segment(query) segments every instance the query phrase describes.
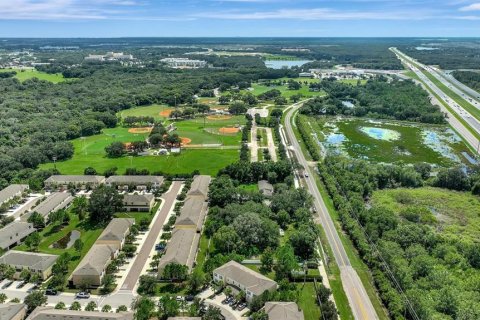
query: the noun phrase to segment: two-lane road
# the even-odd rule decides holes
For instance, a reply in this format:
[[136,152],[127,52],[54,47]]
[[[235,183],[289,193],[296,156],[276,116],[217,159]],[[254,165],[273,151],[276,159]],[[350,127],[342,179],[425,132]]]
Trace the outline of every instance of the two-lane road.
[[[351,264],[326,206],[315,182],[313,178],[306,178],[305,180],[308,190],[314,199],[314,204],[318,211],[317,223],[321,224],[325,231],[327,239],[332,250],[335,259],[340,269],[341,280],[355,319],[363,319],[368,320],[379,319],[361,280]],[[291,121],[292,117],[301,106],[303,102],[292,105],[288,110],[285,119],[285,124],[286,134],[291,143],[292,148],[288,148],[294,152],[299,163],[311,177],[316,173],[311,170],[293,131]]]

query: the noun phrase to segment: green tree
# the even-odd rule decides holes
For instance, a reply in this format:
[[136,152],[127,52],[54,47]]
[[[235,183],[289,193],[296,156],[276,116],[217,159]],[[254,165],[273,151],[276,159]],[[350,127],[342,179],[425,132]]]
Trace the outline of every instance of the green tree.
[[236,250],[237,246],[241,245],[241,240],[239,236],[235,230],[232,226],[221,226],[214,235],[212,239],[215,248],[221,252],[225,253],[229,253]]
[[295,258],[294,251],[291,245],[288,243],[281,247],[277,251],[277,262],[275,266],[276,277],[278,280],[287,279],[289,278],[293,270],[298,269],[298,264]]
[[149,320],[153,314],[155,310],[155,305],[154,301],[147,297],[140,297],[138,298],[132,302],[132,308],[134,311],[134,319],[139,320]]
[[83,241],[79,238],[77,239],[76,239],[73,246],[74,246],[75,251],[79,254],[81,254],[82,248],[83,250],[84,245]]
[[7,296],[5,293],[0,293],[0,304],[4,304],[6,301],[8,297]]
[[188,268],[187,266],[176,263],[170,263],[165,266],[165,267],[162,274],[162,278],[164,279],[168,279],[176,281],[183,281],[187,279],[188,273]]
[[160,320],[165,320],[169,318],[170,317],[174,317],[178,315],[179,313],[180,306],[179,304],[173,296],[169,295],[165,295],[161,297],[160,298],[158,302],[158,315]]
[[34,228],[39,229],[43,229],[45,226],[45,220],[43,216],[38,213],[38,212],[35,211],[31,213],[31,214],[26,221],[33,224]]
[[206,282],[205,274],[204,273],[201,269],[197,267],[192,272],[188,278],[188,286],[190,291],[193,292],[197,292]]
[[267,273],[271,271],[273,267],[274,263],[274,256],[275,254],[273,250],[269,247],[267,248],[266,248],[261,256],[260,261],[261,259],[261,271]]
[[91,301],[86,305],[85,310],[86,311],[95,311],[97,308],[97,304],[93,301]]
[[106,151],[108,157],[113,158],[117,158],[123,156],[125,153],[125,147],[123,143],[118,141],[114,142],[112,142],[109,146],[105,147],[105,151]]
[[72,212],[79,216],[80,221],[84,220],[88,211],[88,202],[86,197],[84,196],[79,196],[74,199],[72,207]]
[[157,280],[155,277],[148,275],[141,275],[139,281],[138,292],[144,294],[150,295],[154,295],[156,291],[157,284]]
[[35,232],[31,234],[25,239],[25,243],[28,248],[33,251],[37,251],[39,245],[41,241],[41,237],[39,233],[37,232]]
[[203,317],[201,318],[204,320],[220,320],[224,319],[223,315],[221,314],[221,310],[217,307],[215,307],[211,305],[209,305]]
[[57,303],[54,308],[60,310],[66,310],[66,306],[64,302],[61,301]]
[[127,306],[123,305],[121,305],[116,309],[116,313],[124,312],[128,311],[128,310]]
[[36,290],[27,295],[24,299],[24,304],[27,306],[28,312],[32,312],[35,308],[41,306],[47,302],[47,298],[44,293],[43,291]]
[[101,312],[108,313],[112,311],[112,307],[109,305],[107,304],[103,306],[101,310]]
[[95,224],[107,222],[111,220],[115,212],[120,211],[123,207],[123,196],[119,194],[116,188],[103,185],[101,185],[92,192],[89,203],[90,220]]
[[69,309],[72,310],[78,311],[81,310],[81,306],[79,302],[78,301],[74,301],[71,305]]

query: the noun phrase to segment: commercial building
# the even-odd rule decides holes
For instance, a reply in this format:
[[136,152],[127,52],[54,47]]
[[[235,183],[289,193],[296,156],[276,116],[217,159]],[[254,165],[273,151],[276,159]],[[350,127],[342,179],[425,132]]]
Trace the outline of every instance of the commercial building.
[[74,270],[70,279],[70,283],[75,286],[87,285],[95,287],[100,286],[108,265],[116,257],[123,246],[126,238],[130,231],[130,227],[134,224],[135,219],[121,218],[116,218],[111,221],[85,256],[75,270]]
[[70,193],[64,192],[55,192],[51,194],[43,201],[37,206],[33,208],[30,212],[22,216],[22,221],[27,221],[30,215],[34,212],[36,212],[46,219],[47,219],[50,214],[57,211],[65,208],[73,201],[74,197]]
[[105,182],[105,176],[87,175],[53,175],[44,181],[45,188],[50,189],[66,189],[71,186],[78,189],[93,189],[97,187]]
[[124,194],[123,199],[123,205],[125,210],[131,212],[149,212],[153,207],[155,203],[155,198],[153,194]]
[[21,273],[24,269],[28,270],[32,273],[38,274],[43,281],[49,278],[52,272],[52,268],[56,261],[58,257],[57,255],[45,254],[41,253],[25,252],[21,251],[11,250],[6,253],[0,257],[0,264],[8,265],[14,268],[16,272],[14,275],[14,279],[19,279]]
[[259,192],[261,193],[265,196],[271,197],[273,195],[274,189],[273,185],[268,182],[269,181],[263,180],[259,180],[258,183]]
[[0,319],[3,320],[22,320],[25,318],[27,309],[25,305],[24,304],[16,303],[9,303],[5,304],[0,304]]
[[85,311],[65,310],[53,309],[55,308],[46,306],[44,307],[38,307],[24,320],[134,320],[134,312],[128,312],[108,313],[96,311]]
[[197,233],[195,229],[189,229],[175,228],[172,234],[172,236],[166,248],[165,254],[160,258],[158,270],[160,278],[161,277],[164,269],[168,264],[175,263],[187,266],[190,272],[192,270],[195,260],[200,238],[200,234]]
[[20,244],[27,236],[36,231],[32,223],[15,221],[0,229],[0,249],[7,250],[15,246]]
[[224,284],[225,285],[230,285],[244,292],[247,300],[249,302],[255,297],[260,295],[267,291],[275,291],[278,286],[276,282],[234,261],[231,261],[213,271],[213,278],[215,282]]
[[0,206],[16,197],[22,197],[23,193],[29,189],[29,186],[24,184],[12,184],[5,188],[0,191]]
[[129,54],[125,54],[122,52],[117,53],[115,52],[107,52],[105,55],[91,54],[85,57],[84,60],[88,62],[95,62],[116,61],[127,61],[132,60],[134,59],[133,55]]
[[196,60],[185,58],[165,58],[160,60],[161,62],[166,63],[169,67],[174,68],[202,68],[207,66],[207,62],[202,60]]
[[264,310],[267,315],[269,320],[304,320],[304,316],[303,311],[299,309],[298,305],[294,302],[265,302]]
[[111,176],[106,179],[105,183],[109,186],[116,186],[119,190],[123,190],[127,191],[133,187],[134,188],[140,191],[142,190],[157,189],[163,184],[164,180],[163,176],[122,176],[114,175],[116,176]]

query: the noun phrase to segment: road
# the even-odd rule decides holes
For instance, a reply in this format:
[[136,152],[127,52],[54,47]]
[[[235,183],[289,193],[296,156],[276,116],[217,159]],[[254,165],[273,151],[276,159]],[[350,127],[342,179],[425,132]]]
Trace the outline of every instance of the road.
[[[340,269],[340,274],[344,291],[347,297],[355,319],[363,319],[368,320],[375,319],[379,319],[378,316],[358,275],[351,264],[326,206],[314,180],[310,178],[305,179],[308,190],[314,199],[314,204],[318,213],[318,217],[316,217],[316,222],[322,225],[325,231],[327,239],[332,250],[336,262]],[[300,102],[291,106],[286,113],[285,122],[285,128],[286,134],[293,148],[289,148],[295,155],[300,165],[302,165],[312,178],[314,173],[311,169],[294,134],[291,122],[292,117],[304,102]]]
[[133,291],[144,268],[158,238],[159,234],[162,229],[166,219],[175,202],[178,193],[182,186],[182,182],[178,181],[174,181],[169,191],[162,196],[163,203],[161,209],[155,217],[147,237],[140,248],[133,264],[128,273],[123,283],[120,287],[120,291]]
[[[480,122],[474,117],[459,105],[450,97],[431,81],[422,71],[430,72],[435,78],[435,73],[432,68],[427,67],[420,64],[418,62],[407,56],[395,48],[391,48],[391,49],[403,63],[419,77],[422,85],[428,92],[432,92],[442,100],[440,101],[433,95],[431,94],[432,102],[438,104],[443,112],[447,113],[447,120],[452,127],[456,130],[471,147],[473,150],[477,150],[480,145],[480,141],[475,136],[469,129],[469,128],[478,134],[480,134]],[[455,114],[463,120],[463,122],[458,119]],[[441,81],[446,83],[446,80]],[[450,85],[447,82],[446,86]],[[446,107],[447,104],[449,108]]]

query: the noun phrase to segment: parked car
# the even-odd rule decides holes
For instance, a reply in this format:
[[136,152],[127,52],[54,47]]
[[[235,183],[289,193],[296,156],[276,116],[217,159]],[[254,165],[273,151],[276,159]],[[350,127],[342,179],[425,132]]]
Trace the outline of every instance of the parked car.
[[76,294],[76,298],[81,299],[86,299],[90,298],[90,293],[84,292],[79,292]]
[[14,281],[9,281],[5,283],[2,287],[2,289],[7,289],[13,282]]
[[185,297],[185,301],[190,302],[194,300],[194,296],[192,295],[188,295]]
[[19,289],[24,287],[27,282],[26,281],[22,281],[18,284],[17,284],[16,288]]
[[47,288],[45,292],[46,295],[57,295],[58,291],[57,293],[57,290],[51,288]]
[[176,296],[176,301],[180,301],[178,302],[183,301],[184,298],[181,296]]

